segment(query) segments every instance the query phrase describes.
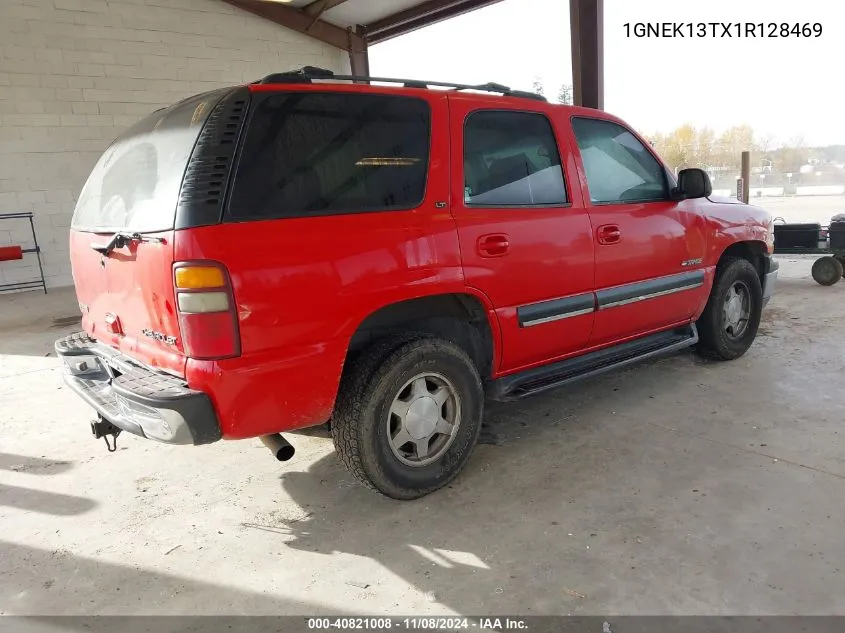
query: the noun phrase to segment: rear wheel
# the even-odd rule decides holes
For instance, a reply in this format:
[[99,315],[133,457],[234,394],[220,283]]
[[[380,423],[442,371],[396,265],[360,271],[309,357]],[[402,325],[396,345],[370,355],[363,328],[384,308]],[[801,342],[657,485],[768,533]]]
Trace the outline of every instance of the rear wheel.
[[833,256],[826,256],[816,260],[813,265],[811,273],[814,280],[821,285],[826,286],[830,286],[836,284],[843,276],[843,265],[841,261]]
[[762,308],[762,287],[757,271],[749,261],[739,258],[726,258],[717,267],[716,276],[707,305],[697,324],[700,336],[698,350],[704,356],[719,360],[733,360],[743,355],[753,343],[759,326]]
[[366,486],[394,499],[415,499],[446,485],[464,468],[477,441],[481,425],[483,394],[478,371],[468,355],[457,345],[441,339],[424,337],[397,343],[384,343],[361,356],[345,376],[331,425],[332,434],[337,452],[350,471]]

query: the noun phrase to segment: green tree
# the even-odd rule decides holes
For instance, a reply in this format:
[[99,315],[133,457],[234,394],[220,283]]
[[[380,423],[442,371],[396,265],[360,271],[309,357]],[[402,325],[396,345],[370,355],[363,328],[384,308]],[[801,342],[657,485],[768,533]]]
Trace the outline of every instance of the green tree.
[[557,101],[561,104],[570,105],[574,103],[573,96],[573,86],[568,84],[563,84],[560,88],[558,94]]
[[697,130],[696,143],[696,166],[704,169],[708,169],[715,166],[716,134],[710,127],[705,127]]
[[777,171],[785,173],[793,173],[797,174],[802,166],[807,163],[809,152],[803,137],[797,136],[789,140],[785,145],[778,149],[774,156],[774,166]]
[[738,173],[741,167],[741,155],[743,151],[754,151],[756,148],[754,134],[754,130],[748,125],[745,124],[731,127],[724,131],[720,136],[717,143],[718,149],[716,153],[719,165],[729,167],[735,169]]
[[697,131],[691,124],[684,124],[666,135],[660,134],[653,135],[651,142],[656,151],[672,170],[676,171],[683,168],[697,165]]
[[536,77],[533,82],[533,87],[532,85],[533,92],[539,95],[544,96],[544,86],[541,79],[538,77]]

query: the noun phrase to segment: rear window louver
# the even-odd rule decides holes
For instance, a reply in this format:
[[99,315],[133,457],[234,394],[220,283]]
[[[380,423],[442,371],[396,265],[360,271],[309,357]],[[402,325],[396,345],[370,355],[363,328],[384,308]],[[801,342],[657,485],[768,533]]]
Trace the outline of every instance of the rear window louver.
[[239,88],[228,95],[219,102],[209,116],[197,141],[183,179],[176,214],[176,230],[220,223],[238,141],[246,115],[249,102],[249,91],[245,88]]

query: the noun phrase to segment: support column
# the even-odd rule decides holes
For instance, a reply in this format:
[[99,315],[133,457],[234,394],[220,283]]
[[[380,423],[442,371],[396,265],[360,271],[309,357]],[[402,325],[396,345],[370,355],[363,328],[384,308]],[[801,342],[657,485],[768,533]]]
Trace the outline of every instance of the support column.
[[603,110],[604,102],[604,89],[603,72],[604,68],[603,51],[603,0],[570,0],[570,19],[572,70],[574,88],[573,92],[574,104]]
[[743,183],[741,202],[748,204],[750,200],[751,171],[750,162],[750,151],[743,151],[741,154],[741,176]]
[[353,33],[351,28],[348,30],[349,36],[348,52],[350,61],[351,75],[365,77],[370,75],[369,65],[367,36],[365,27],[359,25]]

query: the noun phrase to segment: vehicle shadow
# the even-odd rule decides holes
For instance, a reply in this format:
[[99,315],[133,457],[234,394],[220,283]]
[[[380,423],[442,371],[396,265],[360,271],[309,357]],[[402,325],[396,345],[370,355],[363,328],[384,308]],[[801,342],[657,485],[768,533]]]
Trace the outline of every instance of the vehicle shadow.
[[[222,585],[79,556],[65,550],[50,551],[0,540],[0,556],[6,581],[0,584],[0,602],[4,615],[27,615],[38,616],[60,613],[70,616],[134,615],[140,613],[154,613],[161,616],[199,614],[188,617],[139,617],[119,620],[103,619],[101,629],[93,618],[55,617],[31,618],[33,624],[39,621],[52,625],[38,630],[130,631],[140,630],[164,633],[171,631],[230,631],[243,629],[245,622],[226,617],[197,617],[202,614],[226,612],[230,616],[291,614],[314,615],[342,615],[335,606],[329,610],[320,604],[242,590],[230,585]],[[279,631],[285,628],[271,618],[265,622],[258,618],[249,620],[249,630]],[[23,631],[29,629],[14,627],[5,630]]]
[[[567,614],[600,604],[579,589],[581,579],[594,579],[599,566],[589,550],[607,530],[608,508],[588,505],[610,490],[618,496],[608,504],[637,502],[637,480],[620,479],[617,473],[644,467],[630,448],[632,430],[606,436],[612,407],[623,407],[628,396],[616,386],[622,381],[636,393],[651,389],[655,378],[647,370],[597,378],[570,392],[570,400],[562,400],[559,391],[515,403],[488,403],[482,440],[465,471],[447,487],[415,502],[399,502],[376,495],[360,486],[331,453],[301,472],[289,471],[281,476],[282,490],[306,511],[303,520],[243,525],[279,535],[287,547],[328,555],[343,553],[372,559],[404,581],[416,599],[434,603],[460,614]],[[672,390],[672,382],[684,380],[666,369],[661,371],[662,389]],[[377,593],[379,584],[390,581],[362,578],[359,582]],[[629,534],[633,543],[640,525]]]
[[87,498],[50,492],[29,488],[0,484],[0,506],[15,508],[27,511],[57,516],[70,516],[83,514],[95,508],[98,504],[93,500]]
[[26,456],[0,452],[0,469],[15,472],[21,472],[36,475],[48,475],[59,474],[70,470],[73,466],[72,462],[52,460],[43,458]]

